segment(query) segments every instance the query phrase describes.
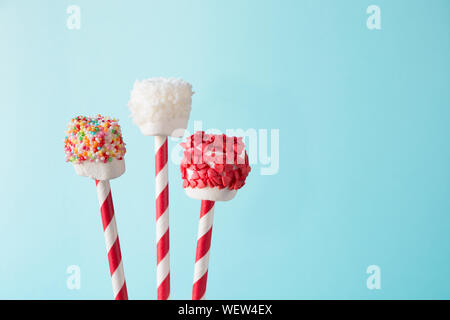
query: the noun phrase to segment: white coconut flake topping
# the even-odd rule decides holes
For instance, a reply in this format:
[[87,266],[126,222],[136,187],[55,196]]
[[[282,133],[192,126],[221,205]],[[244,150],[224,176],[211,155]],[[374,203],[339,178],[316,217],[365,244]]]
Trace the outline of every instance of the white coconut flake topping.
[[191,84],[181,79],[171,78],[151,78],[135,82],[132,90],[130,99],[128,106],[131,112],[131,116],[135,124],[140,126],[150,122],[153,123],[163,123],[177,119],[186,120],[189,118],[192,102],[192,97],[193,93]]

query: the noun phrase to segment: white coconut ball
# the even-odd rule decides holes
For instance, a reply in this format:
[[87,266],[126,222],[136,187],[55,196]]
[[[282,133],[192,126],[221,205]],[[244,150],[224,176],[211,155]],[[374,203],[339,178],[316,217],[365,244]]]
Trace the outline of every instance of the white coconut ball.
[[134,84],[128,106],[131,112],[131,116],[134,123],[139,126],[142,133],[149,136],[170,136],[179,137],[183,136],[191,112],[192,98],[193,93],[191,84],[181,79],[171,78],[151,78],[139,81],[138,79]]

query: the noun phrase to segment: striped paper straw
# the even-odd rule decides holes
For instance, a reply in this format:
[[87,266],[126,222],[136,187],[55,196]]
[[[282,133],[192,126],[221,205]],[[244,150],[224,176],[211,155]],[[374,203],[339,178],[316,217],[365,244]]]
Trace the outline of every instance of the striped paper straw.
[[98,197],[101,213],[105,239],[106,247],[107,251],[113,290],[115,300],[128,300],[128,296],[121,254],[117,228],[115,217],[110,185],[109,181],[102,181],[96,180],[96,182]]
[[206,291],[208,272],[209,259],[210,253],[212,230],[214,211],[214,201],[203,200],[201,203],[201,209],[198,233],[195,268],[194,269],[194,279],[192,300],[204,300]]
[[156,230],[157,252],[157,296],[158,300],[168,300],[170,297],[170,267],[169,244],[169,199],[168,176],[168,144],[167,137],[161,136],[155,136],[155,179],[156,207]]

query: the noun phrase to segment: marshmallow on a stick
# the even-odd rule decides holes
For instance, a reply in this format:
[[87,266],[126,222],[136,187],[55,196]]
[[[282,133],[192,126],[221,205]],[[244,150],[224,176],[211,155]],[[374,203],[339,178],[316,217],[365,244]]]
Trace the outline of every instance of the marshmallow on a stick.
[[250,171],[249,161],[242,138],[208,134],[199,131],[187,138],[186,142],[180,145],[185,149],[180,168],[183,181],[183,187],[188,196],[195,199],[202,200],[198,232],[192,300],[201,300],[205,299],[208,274],[209,256],[211,241],[215,201],[230,201],[236,196],[237,191],[243,187]]
[[124,156],[126,151],[122,136],[120,127],[117,120],[99,115],[95,117],[89,117],[79,116],[72,119],[68,126],[65,139],[65,147],[66,161],[72,163],[78,175],[95,179],[102,220],[110,270],[112,281],[114,298],[117,300],[128,300],[128,296],[115,217],[109,180],[121,176],[125,171]]
[[169,243],[169,199],[168,176],[168,136],[182,137],[187,126],[192,104],[192,86],[181,79],[167,78],[153,78],[135,82],[128,105],[134,122],[140,129],[143,134],[149,136],[155,136],[155,185],[156,207],[157,275],[157,294],[158,300],[168,300],[170,296],[170,266]]

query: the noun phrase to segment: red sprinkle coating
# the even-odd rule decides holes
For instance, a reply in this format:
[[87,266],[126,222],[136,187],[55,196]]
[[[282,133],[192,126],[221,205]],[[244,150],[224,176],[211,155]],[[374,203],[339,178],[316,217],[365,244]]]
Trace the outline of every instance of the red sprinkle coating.
[[199,131],[187,138],[187,142],[179,144],[185,149],[183,158],[180,166],[183,183],[183,188],[199,188],[201,189],[206,187],[224,189],[237,190],[243,187],[251,169],[249,165],[249,161],[242,138],[232,137],[228,137],[224,134],[220,135],[207,134],[203,131]]

